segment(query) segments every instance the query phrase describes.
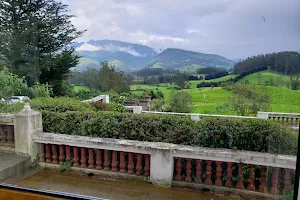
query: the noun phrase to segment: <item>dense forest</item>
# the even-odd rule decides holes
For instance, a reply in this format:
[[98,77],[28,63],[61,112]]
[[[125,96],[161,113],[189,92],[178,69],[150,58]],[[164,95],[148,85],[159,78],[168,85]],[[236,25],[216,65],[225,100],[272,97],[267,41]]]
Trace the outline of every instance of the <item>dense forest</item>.
[[265,67],[269,67],[269,68],[277,71],[286,75],[300,74],[300,54],[296,52],[292,51],[283,51],[285,52],[281,52],[269,54],[255,56],[247,58],[247,59],[237,63],[234,66],[233,72],[234,74],[238,74],[260,68]]

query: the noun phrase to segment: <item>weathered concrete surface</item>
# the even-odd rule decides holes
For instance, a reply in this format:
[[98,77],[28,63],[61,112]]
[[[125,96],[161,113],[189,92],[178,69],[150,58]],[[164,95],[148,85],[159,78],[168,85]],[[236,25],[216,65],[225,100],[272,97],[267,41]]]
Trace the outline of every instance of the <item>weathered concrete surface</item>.
[[14,115],[12,114],[0,114],[0,124],[3,125],[14,125]]
[[20,155],[13,153],[1,152],[0,150],[0,180],[1,182],[9,178],[21,178],[28,168],[30,164],[30,156]]
[[244,196],[240,197],[234,194],[235,199],[233,196],[226,196],[218,194],[212,194],[194,190],[178,188],[171,188],[157,187],[147,183],[143,183],[135,181],[105,180],[98,176],[84,176],[77,174],[61,173],[53,171],[45,170],[31,177],[25,179],[18,182],[17,185],[43,189],[54,190],[79,194],[117,200],[121,199],[124,200],[181,200],[186,199],[209,200],[218,200],[241,199],[249,200],[251,199],[255,200],[256,198]]
[[31,109],[29,105],[25,104],[24,109],[15,115],[15,124],[14,128],[15,136],[15,151],[19,153],[22,153],[30,155],[32,161],[36,158],[37,154],[37,147],[35,143],[32,139],[31,136],[34,134],[41,133],[42,131],[42,114]]
[[173,159],[171,150],[168,151],[166,150],[153,149],[151,153],[151,158],[150,167],[151,171],[150,176],[150,182],[155,185],[164,186],[171,186],[172,184],[173,175],[174,163],[174,159]]

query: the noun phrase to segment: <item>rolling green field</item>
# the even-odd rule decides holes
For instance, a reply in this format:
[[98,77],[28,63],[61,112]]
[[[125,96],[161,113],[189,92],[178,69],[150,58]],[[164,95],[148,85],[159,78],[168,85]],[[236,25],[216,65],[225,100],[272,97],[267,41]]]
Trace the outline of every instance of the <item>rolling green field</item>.
[[84,90],[89,91],[90,89],[88,87],[84,86],[73,86],[73,90],[76,92],[81,91],[79,90]]
[[259,84],[263,84],[267,82],[273,81],[276,86],[280,85],[281,86],[286,86],[289,82],[290,84],[290,77],[286,75],[283,75],[279,73],[275,72],[271,70],[267,70],[259,72],[247,76],[241,79],[240,82],[243,82],[248,79],[249,83],[257,85]]
[[[193,112],[197,113],[222,114],[230,114],[234,115],[236,113],[230,113],[221,111],[217,109],[217,107],[224,104],[230,93],[224,89],[220,87],[210,88],[196,88],[196,85],[202,81],[196,80],[198,81],[191,81],[191,88],[183,90],[187,92],[192,96],[192,100],[194,107]],[[283,86],[257,86],[260,87],[264,87],[265,91],[272,96],[271,111],[276,112],[288,112],[300,113],[300,91],[295,91]],[[172,92],[176,92],[179,90],[175,90],[175,85],[165,84],[160,84],[158,88],[157,85],[134,85],[130,87],[133,92],[137,94],[143,93],[144,92],[137,89],[158,90],[164,93],[166,102],[168,102],[169,97]],[[289,76],[280,75],[269,70],[261,72],[261,82],[268,81],[271,77],[278,82],[284,83],[289,81]],[[258,84],[257,73],[246,76],[244,79],[240,80],[242,82],[247,79],[250,83],[254,84]],[[210,80],[211,81],[216,81],[227,80],[236,76],[234,75],[229,75],[218,79]]]
[[[261,84],[272,79],[280,86],[256,86],[259,87],[264,87],[264,90],[272,96],[271,111],[275,112],[300,113],[300,91],[291,90],[287,88],[285,84],[290,80],[289,76],[281,75],[270,70],[267,70],[260,72],[261,76],[260,80]],[[196,88],[197,84],[203,82],[199,80],[195,81],[190,81],[192,88],[183,90],[189,93],[192,97],[192,102],[194,106],[193,113],[214,114],[228,114],[235,115],[236,113],[225,112],[221,110],[217,109],[217,107],[223,105],[226,101],[230,93],[226,90],[220,87],[210,88]],[[172,92],[179,92],[175,88],[175,84],[164,83],[157,85],[133,85],[129,87],[131,91],[136,94],[141,94],[145,91],[142,90],[152,90],[156,91],[158,90],[164,93],[164,98],[167,103]],[[249,81],[249,83],[257,85],[258,83],[258,72],[253,74],[249,75],[240,80],[240,82]],[[216,79],[210,80],[208,81],[218,81],[227,80],[236,76],[237,75],[229,75],[224,77]],[[78,92],[80,90],[89,90],[89,88],[85,86],[74,86],[74,91]]]

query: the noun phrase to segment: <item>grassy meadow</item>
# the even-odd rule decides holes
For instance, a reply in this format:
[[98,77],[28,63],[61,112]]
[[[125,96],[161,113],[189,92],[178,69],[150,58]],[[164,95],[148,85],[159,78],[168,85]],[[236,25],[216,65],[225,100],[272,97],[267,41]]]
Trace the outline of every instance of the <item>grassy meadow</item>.
[[[259,87],[263,87],[264,90],[272,96],[271,111],[275,112],[300,113],[300,91],[292,90],[286,87],[290,80],[289,76],[282,75],[269,70],[264,71],[260,72],[249,75],[240,80],[239,82],[245,82],[246,79],[250,84],[258,85],[259,81],[262,84],[273,79],[277,86],[256,86]],[[197,84],[204,80],[197,80],[195,81],[190,81],[191,85],[191,89],[186,89],[182,90],[189,93],[192,97],[192,102],[194,106],[193,113],[214,114],[229,114],[233,115],[236,113],[229,113],[229,111],[225,112],[219,109],[218,110],[218,106],[224,105],[230,93],[226,90],[221,87],[209,88],[211,87],[203,88],[197,88]],[[157,85],[133,85],[129,87],[131,91],[136,94],[141,94],[145,91],[142,90],[152,90],[156,91],[158,90],[164,93],[164,98],[167,103],[172,92],[179,92],[175,88],[175,84],[164,83]],[[229,75],[221,78],[210,80],[206,81],[222,81],[227,80],[236,76],[237,75]],[[74,89],[76,92],[80,90],[89,90],[89,88],[85,86],[74,86]]]
[[[271,111],[276,112],[289,112],[300,113],[300,91],[292,90],[286,87],[286,83],[290,80],[289,76],[281,75],[270,70],[266,70],[259,73],[262,74],[257,76],[258,72],[247,76],[240,80],[240,82],[244,82],[246,79],[251,84],[257,85],[259,81],[262,84],[272,79],[276,82],[278,86],[257,86],[259,87],[263,87],[264,90],[272,96]],[[224,89],[220,87],[210,88],[197,88],[197,84],[203,81],[199,80],[194,81],[190,81],[191,85],[191,89],[182,90],[188,92],[192,96],[192,100],[194,107],[193,113],[224,114],[230,114],[234,115],[236,113],[230,113],[217,109],[217,108],[225,103],[230,93]],[[154,90],[154,91],[158,90],[164,93],[165,97],[165,101],[168,102],[171,92],[175,92],[179,91],[175,89],[175,85],[164,83],[165,84],[155,85],[132,85],[130,88],[133,93],[140,94],[144,92],[138,89]],[[210,80],[208,81],[218,81],[227,80],[236,76],[237,75],[229,75],[221,78]]]

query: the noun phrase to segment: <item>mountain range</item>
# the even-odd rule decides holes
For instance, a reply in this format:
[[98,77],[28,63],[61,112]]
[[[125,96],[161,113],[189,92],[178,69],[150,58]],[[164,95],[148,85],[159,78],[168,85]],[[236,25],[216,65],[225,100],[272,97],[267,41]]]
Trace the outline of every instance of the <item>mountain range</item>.
[[91,40],[85,43],[83,42],[72,44],[75,49],[75,53],[81,57],[79,63],[75,69],[80,71],[85,70],[88,68],[100,68],[100,62],[107,61],[116,67],[116,70],[120,71],[131,72],[146,67],[160,67],[165,69],[170,68],[172,69],[187,70],[193,71],[199,67],[212,66],[230,68],[234,66],[234,61],[228,59],[218,55],[199,53],[191,51],[187,51],[179,49],[169,48],[161,52],[159,52],[150,47],[143,45],[124,42],[113,40]]

